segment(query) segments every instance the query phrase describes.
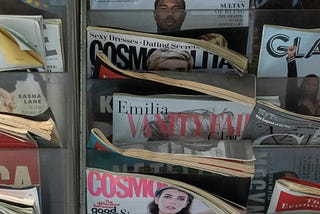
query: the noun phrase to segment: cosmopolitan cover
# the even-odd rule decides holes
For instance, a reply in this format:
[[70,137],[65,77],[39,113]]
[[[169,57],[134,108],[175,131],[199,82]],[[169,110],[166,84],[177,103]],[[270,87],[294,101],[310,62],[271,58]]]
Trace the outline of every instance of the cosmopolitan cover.
[[192,213],[244,213],[245,208],[236,205],[228,202],[205,191],[185,183],[169,179],[148,175],[128,173],[118,173],[92,168],[86,168],[87,180],[87,213],[123,213],[127,214],[156,213],[163,211],[175,213],[183,211],[189,211]]

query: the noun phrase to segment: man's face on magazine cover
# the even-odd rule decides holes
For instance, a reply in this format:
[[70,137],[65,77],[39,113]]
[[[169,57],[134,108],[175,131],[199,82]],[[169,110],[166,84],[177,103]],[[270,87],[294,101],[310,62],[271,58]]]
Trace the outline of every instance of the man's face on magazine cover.
[[185,13],[185,7],[184,0],[158,0],[156,5],[155,6],[154,17],[157,24],[157,27],[159,32],[168,31],[180,30],[180,29],[182,25],[186,14]]

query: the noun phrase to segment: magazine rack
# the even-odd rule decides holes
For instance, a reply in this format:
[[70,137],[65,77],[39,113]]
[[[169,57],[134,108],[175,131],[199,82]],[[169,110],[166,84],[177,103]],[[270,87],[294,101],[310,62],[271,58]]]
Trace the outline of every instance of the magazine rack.
[[[41,179],[40,184],[40,195],[41,205],[43,213],[78,213],[77,207],[78,197],[78,178],[77,174],[78,166],[78,135],[79,131],[78,110],[78,81],[77,77],[78,73],[78,39],[76,33],[79,27],[75,24],[78,22],[78,1],[57,0],[59,1],[28,1],[20,0],[14,1],[0,0],[1,5],[0,14],[25,15],[37,15],[41,14],[45,18],[56,18],[62,20],[62,26],[64,53],[64,72],[54,73],[41,73],[46,80],[45,84],[47,101],[56,119],[58,130],[63,142],[62,148],[39,148],[40,172]],[[5,73],[0,73],[0,78],[6,77],[12,74],[7,72]]]
[[[281,25],[300,28],[315,28],[319,27],[316,17],[320,17],[320,9],[258,9],[253,7],[253,0],[249,10],[241,10],[237,12],[230,10],[210,10],[206,9],[196,10],[187,10],[187,14],[184,25],[184,29],[203,28],[219,28],[219,24],[236,28],[228,35],[231,41],[229,48],[234,48],[243,53],[249,58],[249,65],[248,72],[256,74],[257,70],[261,38],[263,24],[268,24]],[[87,76],[86,49],[86,27],[91,25],[96,26],[105,26],[145,32],[156,33],[157,29],[154,20],[152,10],[103,10],[103,7],[96,10],[90,10],[90,4],[89,0],[83,0],[81,6],[81,46],[82,50],[81,71],[81,92],[80,96],[81,102],[81,129],[82,131],[80,149],[80,209],[82,214],[86,212],[86,203],[85,180],[86,144],[89,133],[87,108],[86,101],[87,88],[89,80]],[[315,169],[319,169],[319,158],[317,155],[320,151],[319,145],[305,147],[293,146],[262,146],[260,145],[255,147],[257,157],[256,166],[257,170],[251,186],[251,196],[248,203],[248,213],[261,213],[266,210],[268,205],[264,198],[256,198],[257,195],[270,196],[271,192],[264,188],[268,183],[273,182],[273,177],[278,176],[286,171],[296,171],[301,178],[310,179],[317,182],[320,182],[319,174],[310,173]],[[280,101],[280,105],[283,106],[285,97],[285,84],[287,77],[281,78],[257,78],[257,86],[256,90],[257,96],[273,96]],[[235,14],[228,16],[225,14],[234,12]],[[240,44],[244,44],[245,48],[241,48]],[[141,19],[148,21],[142,23]],[[286,157],[280,156],[286,153]],[[227,16],[230,19],[224,20]]]
[[[81,102],[81,128],[82,132],[81,136],[80,169],[80,197],[81,205],[80,209],[82,213],[86,213],[86,188],[85,190],[86,182],[85,170],[86,162],[86,144],[91,127],[88,126],[89,117],[88,106],[87,106],[88,86],[91,85],[91,80],[87,76],[87,49],[86,51],[87,39],[86,30],[88,26],[105,26],[151,33],[157,33],[157,28],[153,16],[153,9],[141,10],[104,10],[100,8],[97,10],[90,10],[90,1],[83,0],[81,7],[81,27],[82,31],[81,38],[82,57],[81,64],[81,92],[80,96]],[[198,35],[204,34],[204,29],[208,28],[215,32],[214,28],[219,29],[220,25],[228,26],[228,28],[222,29],[228,37],[231,45],[237,46],[237,50],[245,55],[246,43],[246,37],[236,37],[236,35],[248,33],[249,10],[232,12],[234,16],[239,17],[230,24],[226,15],[230,11],[226,10],[217,11],[215,10],[203,10],[203,8],[198,10],[191,10],[187,11],[186,18],[184,23],[185,29],[191,29],[198,25],[199,29]],[[141,22],[142,16],[144,20],[149,20],[146,22]],[[235,24],[238,28],[233,28]],[[150,4],[150,0],[146,3]],[[197,24],[201,22],[201,26]],[[176,34],[180,34],[177,30]],[[193,37],[197,37],[194,34]],[[234,34],[234,40],[232,38]],[[106,5],[110,3],[105,3]]]

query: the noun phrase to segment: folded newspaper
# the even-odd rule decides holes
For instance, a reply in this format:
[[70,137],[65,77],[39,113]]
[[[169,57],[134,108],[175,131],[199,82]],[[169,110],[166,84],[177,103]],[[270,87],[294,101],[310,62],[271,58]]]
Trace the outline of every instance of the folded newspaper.
[[134,214],[149,213],[179,213],[183,212],[192,213],[200,213],[235,214],[246,213],[246,208],[217,196],[211,194],[201,189],[180,181],[149,175],[129,173],[119,173],[93,168],[86,168],[87,184],[86,192],[87,202],[87,213],[130,213]]
[[178,57],[180,61],[184,61],[188,66],[184,66],[180,65],[177,69],[191,70],[199,70],[212,71],[217,70],[224,71],[232,68],[240,73],[246,73],[248,61],[247,57],[224,46],[218,45],[214,42],[203,39],[199,39],[185,38],[170,36],[132,31],[103,27],[87,26],[87,65],[88,77],[92,77],[93,68],[97,52],[103,51],[113,64],[121,69],[139,71],[152,70],[156,70],[153,65],[169,56],[172,60]]
[[[114,146],[104,135],[99,129],[93,128],[91,131],[89,140],[87,146],[89,148],[99,148],[108,152],[120,154],[124,156],[172,164],[184,166],[220,174],[231,176],[248,177],[252,177],[254,172],[254,162],[255,158],[251,141],[233,141],[209,142],[211,141],[203,142],[189,142],[184,144],[177,142],[172,142],[170,143],[177,147],[185,146],[185,151],[177,152],[159,152],[159,150],[153,151],[150,149],[142,149],[140,144],[140,149],[134,148],[125,149]],[[150,142],[148,146],[152,147],[154,144],[154,148],[161,147],[161,144],[169,144],[170,142]],[[204,150],[211,150],[211,152],[206,153]],[[191,153],[191,150],[196,153]]]
[[189,89],[220,98],[232,101],[239,102],[246,104],[254,105],[256,96],[256,79],[254,74],[245,74],[241,77],[235,73],[203,72],[193,72],[171,71],[151,71],[139,72],[121,69],[113,64],[103,52],[99,52],[96,58],[94,76],[97,78],[134,78],[147,80],[157,82],[168,85]]

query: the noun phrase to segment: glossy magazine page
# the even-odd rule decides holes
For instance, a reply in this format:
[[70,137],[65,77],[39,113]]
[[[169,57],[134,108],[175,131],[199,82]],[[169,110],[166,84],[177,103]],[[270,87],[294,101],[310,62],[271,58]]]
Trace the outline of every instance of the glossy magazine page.
[[320,33],[320,29],[295,28],[275,25],[264,25],[262,35],[262,41],[260,49],[259,61],[257,75],[259,77],[304,77],[310,74],[314,74],[319,76],[318,64],[319,56],[317,52],[318,40]]
[[[99,148],[98,147],[94,149],[86,149],[86,167],[98,168],[116,172],[137,173],[149,174],[182,181],[195,186],[243,206],[247,206],[248,197],[251,179],[250,177],[225,176],[220,174],[207,172],[202,170],[186,167],[179,165],[170,164],[153,161],[149,161],[137,158],[128,157],[115,153],[107,153]],[[237,189],[237,191],[233,190]]]
[[92,168],[86,168],[87,178],[87,213],[109,212],[136,213],[156,213],[160,211],[170,212],[179,212],[186,209],[192,213],[243,213],[244,209],[237,208],[225,201],[200,189],[182,182],[155,176],[138,174],[117,173],[109,171]]
[[126,143],[141,143],[149,141],[177,140],[198,139],[198,140],[219,139],[240,139],[252,112],[253,106],[222,100],[218,100],[210,96],[202,95],[177,95],[169,94],[142,96],[123,93],[113,93],[113,144],[120,145]]
[[242,73],[246,73],[247,61],[246,56],[230,49],[223,44],[217,42],[225,39],[220,35],[215,36],[216,43],[211,41],[206,38],[202,39],[188,38],[179,37],[155,34],[104,27],[87,26],[87,66],[88,77],[96,76],[92,73],[96,58],[97,52],[103,52],[110,60],[114,65],[121,69],[126,69],[136,71],[171,70],[182,71],[195,71],[199,70],[212,71],[216,70],[223,71],[229,70],[233,68],[237,69]]
[[[225,157],[232,154],[224,154],[224,157],[218,157],[217,154],[213,154],[209,158],[208,155],[195,155],[163,153],[145,149],[139,148],[124,149],[113,145],[103,134],[99,129],[95,128],[90,131],[91,132],[87,146],[88,148],[92,149],[96,149],[105,151],[107,156],[110,153],[114,153],[128,157],[136,158],[151,161],[179,165],[192,168],[220,174],[224,175],[244,177],[252,177],[254,172],[254,157],[253,153],[247,157],[245,157],[249,159],[242,159]],[[150,141],[149,145],[153,144]]]

